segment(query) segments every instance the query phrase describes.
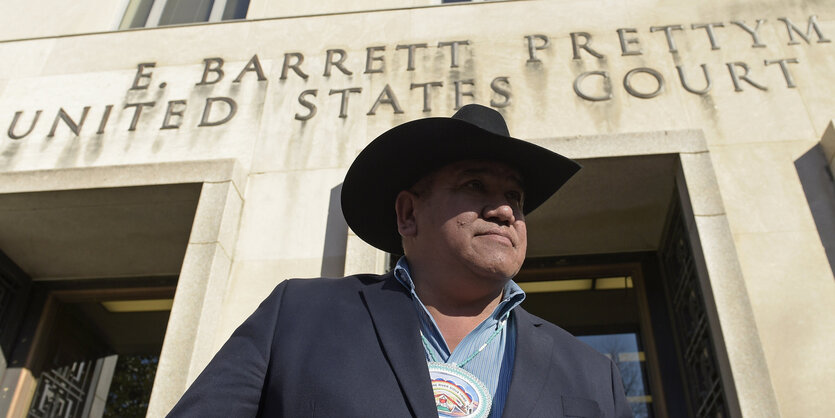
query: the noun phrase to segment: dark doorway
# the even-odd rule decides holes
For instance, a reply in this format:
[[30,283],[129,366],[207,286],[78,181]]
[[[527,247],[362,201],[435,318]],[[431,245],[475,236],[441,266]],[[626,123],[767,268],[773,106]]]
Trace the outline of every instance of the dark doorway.
[[36,303],[31,310],[41,307],[38,324],[31,336],[32,344],[27,353],[26,366],[39,381],[26,415],[33,418],[50,417],[142,417],[146,412],[174,294],[176,278],[155,278],[143,281],[142,286],[127,286],[122,280],[119,287],[101,287],[102,281],[35,285],[35,296],[44,303]]
[[613,360],[620,369],[628,400],[636,417],[730,417],[726,391],[719,370],[716,343],[712,338],[720,330],[712,330],[707,317],[708,308],[694,253],[696,246],[691,241],[687,223],[676,190],[657,251],[537,258],[527,260],[516,280],[528,295],[523,305],[530,312],[562,327]]

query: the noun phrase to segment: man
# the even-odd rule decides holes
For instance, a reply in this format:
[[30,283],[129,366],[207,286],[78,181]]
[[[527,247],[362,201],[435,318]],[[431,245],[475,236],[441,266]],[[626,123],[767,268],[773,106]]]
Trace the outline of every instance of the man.
[[342,188],[342,209],[351,230],[371,245],[393,254],[404,254],[393,271],[383,276],[361,275],[337,279],[288,280],[282,283],[236,331],[179,402],[169,416],[230,417],[435,417],[631,417],[618,371],[612,362],[552,324],[530,315],[519,306],[525,294],[512,280],[524,262],[527,240],[525,215],[545,201],[580,168],[575,162],[536,145],[510,137],[501,114],[483,106],[469,104],[450,118],[428,118],[405,123],[379,136],[361,152],[348,171]]

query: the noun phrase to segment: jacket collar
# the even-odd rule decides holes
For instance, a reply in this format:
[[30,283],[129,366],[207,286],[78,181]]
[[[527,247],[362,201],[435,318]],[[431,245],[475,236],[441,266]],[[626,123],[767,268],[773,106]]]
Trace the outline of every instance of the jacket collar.
[[[544,393],[550,371],[551,361],[554,352],[553,347],[554,343],[549,334],[538,329],[545,321],[532,315],[519,306],[513,311],[516,322],[517,335],[515,356],[512,377],[502,417],[518,417],[529,416],[531,412]],[[553,389],[548,391],[553,394]]]
[[420,328],[418,316],[410,297],[403,285],[398,282],[391,272],[382,277],[380,282],[365,288],[361,292],[372,319],[378,337],[384,353],[399,383],[414,416],[421,417],[437,416],[437,413],[428,370],[425,366],[425,356],[418,331]]

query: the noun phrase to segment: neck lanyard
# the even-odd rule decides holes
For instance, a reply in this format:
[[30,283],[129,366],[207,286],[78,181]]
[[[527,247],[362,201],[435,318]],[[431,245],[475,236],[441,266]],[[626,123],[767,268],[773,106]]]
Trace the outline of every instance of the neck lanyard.
[[[460,368],[462,368],[484,350],[500,332],[501,332],[505,325],[507,320],[506,316],[499,324],[496,329],[492,334],[480,348],[467,357],[464,361],[457,365]],[[420,332],[422,341],[425,348],[432,362],[436,362],[435,356],[433,354],[433,350],[427,339],[421,331]]]

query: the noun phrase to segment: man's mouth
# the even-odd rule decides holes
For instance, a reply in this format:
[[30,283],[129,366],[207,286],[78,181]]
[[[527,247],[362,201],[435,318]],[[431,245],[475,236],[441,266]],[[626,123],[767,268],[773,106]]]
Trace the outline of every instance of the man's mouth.
[[513,239],[510,234],[500,230],[492,230],[476,234],[476,236],[483,236],[488,237],[500,242],[506,243],[507,245],[515,247],[515,243]]

